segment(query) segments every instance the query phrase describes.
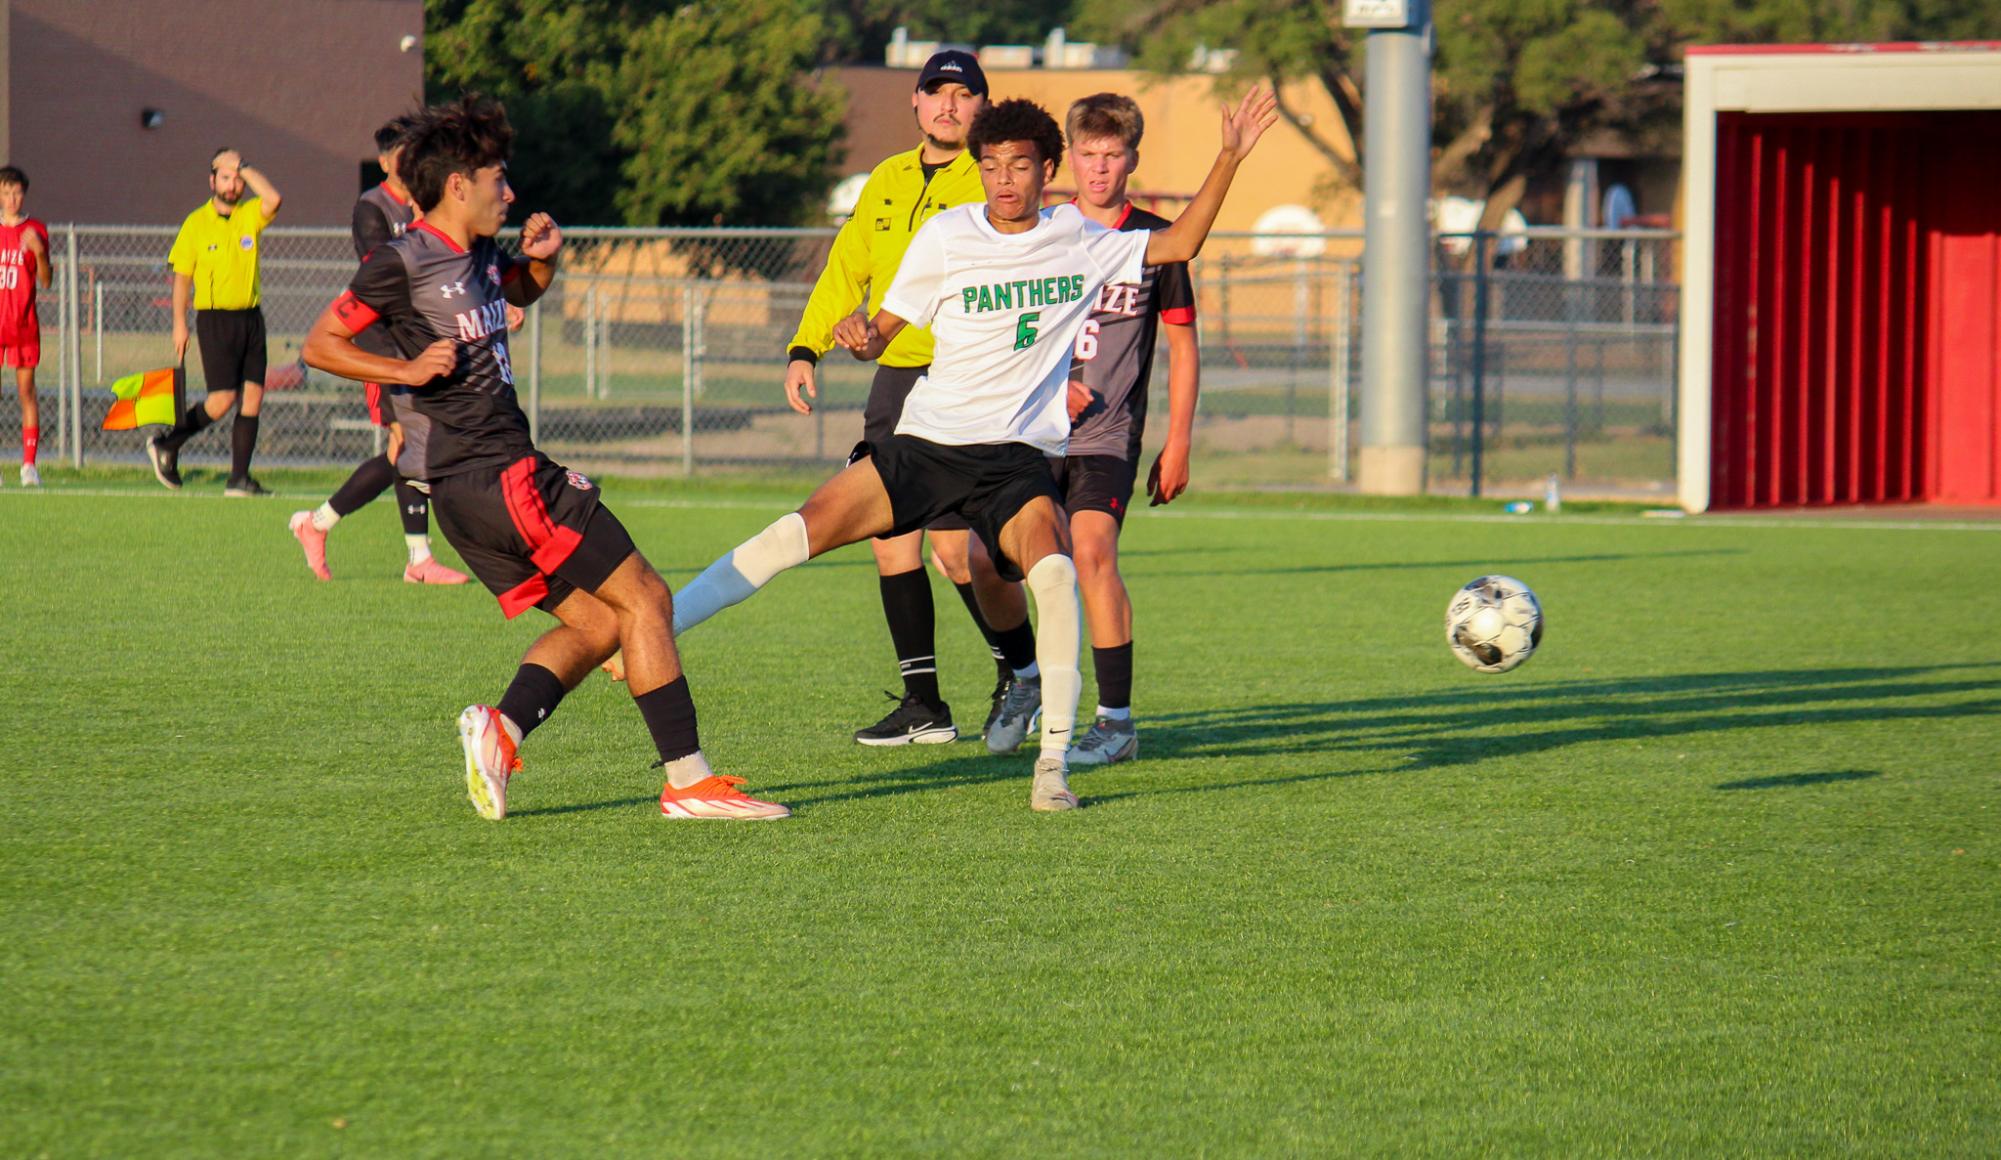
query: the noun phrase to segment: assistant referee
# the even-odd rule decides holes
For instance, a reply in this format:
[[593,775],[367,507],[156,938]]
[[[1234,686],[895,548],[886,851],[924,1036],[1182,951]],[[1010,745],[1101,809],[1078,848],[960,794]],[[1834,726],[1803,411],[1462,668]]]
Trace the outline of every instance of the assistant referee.
[[266,367],[266,332],[260,304],[260,236],[280,209],[281,195],[261,172],[245,163],[237,150],[225,147],[212,155],[209,177],[210,199],[185,218],[168,258],[173,271],[173,342],[176,361],[184,363],[190,334],[186,322],[191,296],[207,391],[203,400],[191,406],[167,434],[148,441],[147,448],[156,476],[168,489],[179,489],[178,451],[186,441],[222,417],[242,397],[232,429],[232,463],[225,496],[245,497],[269,494],[248,471],[256,441]]

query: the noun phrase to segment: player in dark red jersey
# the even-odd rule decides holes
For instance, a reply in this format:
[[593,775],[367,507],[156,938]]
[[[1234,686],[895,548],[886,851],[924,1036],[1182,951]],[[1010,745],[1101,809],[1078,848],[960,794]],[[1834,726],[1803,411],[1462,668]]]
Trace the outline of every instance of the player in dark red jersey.
[[[459,717],[469,796],[483,817],[504,818],[509,777],[519,767],[515,749],[577,683],[622,647],[629,685],[666,770],[660,810],[668,818],[778,818],[790,811],[742,793],[742,779],[713,775],[699,746],[695,709],[672,637],[672,595],[588,479],[537,452],[513,386],[506,322],[507,306],[533,303],[553,281],[563,238],[551,217],[537,212],[522,226],[518,261],[494,243],[513,199],[505,168],[514,135],[499,104],[471,97],[423,111],[405,144],[401,172],[424,218],[402,237],[379,246],[363,261],[347,291],[316,321],[304,347],[307,364],[347,378],[413,388],[398,403],[427,422],[427,472],[439,527],[510,617],[537,606],[562,622],[533,643],[498,706],[470,705]],[[397,354],[371,355],[354,341],[373,327],[382,327]]]
[[22,486],[40,486],[38,466],[39,416],[34,374],[40,357],[40,333],[36,302],[36,288],[52,285],[48,230],[42,222],[26,214],[24,204],[29,182],[22,170],[11,165],[0,169],[0,368],[13,365],[20,399],[22,428],[22,463],[19,474]]
[[[379,383],[367,382],[363,388],[372,422],[390,430],[389,453],[367,459],[318,509],[296,512],[290,518],[290,529],[302,547],[308,567],[322,580],[332,579],[326,556],[326,534],[344,517],[357,511],[394,486],[409,557],[402,577],[409,583],[453,585],[466,583],[469,577],[438,562],[431,553],[422,440],[409,440],[404,426],[397,421],[393,400]],[[415,122],[414,115],[401,115],[376,130],[375,141],[385,180],[362,194],[353,209],[351,236],[357,258],[364,258],[379,245],[403,235],[416,218],[416,210],[397,169],[403,139]],[[367,352],[393,357],[395,350],[379,332],[365,332],[356,339]]]

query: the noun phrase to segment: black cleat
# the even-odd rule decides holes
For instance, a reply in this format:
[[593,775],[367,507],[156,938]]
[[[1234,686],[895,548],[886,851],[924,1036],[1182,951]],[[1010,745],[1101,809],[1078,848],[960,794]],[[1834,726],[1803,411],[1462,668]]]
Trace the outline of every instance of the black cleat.
[[177,451],[167,449],[161,445],[160,438],[156,436],[147,440],[146,447],[148,456],[157,479],[162,485],[170,490],[179,490],[182,486],[182,481],[177,469]]
[[234,498],[261,497],[275,494],[252,477],[247,475],[239,479],[232,479],[226,484],[224,496]]
[[913,697],[896,698],[894,694],[884,693],[898,706],[873,726],[855,732],[854,741],[867,746],[895,746],[909,744],[935,744],[951,742],[957,737],[957,731],[951,717],[949,707],[943,704],[932,706],[925,704]]
[[982,727],[980,739],[985,741],[1001,713],[1009,685],[1013,678],[1011,674],[999,676],[990,697],[990,710]]

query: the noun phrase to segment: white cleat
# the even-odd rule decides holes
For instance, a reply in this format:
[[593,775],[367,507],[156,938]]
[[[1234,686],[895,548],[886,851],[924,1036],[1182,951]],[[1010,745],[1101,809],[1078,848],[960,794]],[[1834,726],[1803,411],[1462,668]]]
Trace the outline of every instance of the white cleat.
[[20,469],[19,477],[22,486],[31,488],[40,487],[42,483],[38,469],[35,465],[23,464]]
[[507,731],[499,711],[489,706],[473,705],[463,710],[458,723],[464,753],[468,797],[481,817],[497,821],[506,817],[506,790],[511,774],[520,770],[521,764],[516,754],[516,744]]
[[1068,786],[1064,762],[1061,758],[1043,757],[1036,761],[1030,799],[1031,810],[1041,812],[1056,812],[1076,809],[1079,805],[1078,799]]

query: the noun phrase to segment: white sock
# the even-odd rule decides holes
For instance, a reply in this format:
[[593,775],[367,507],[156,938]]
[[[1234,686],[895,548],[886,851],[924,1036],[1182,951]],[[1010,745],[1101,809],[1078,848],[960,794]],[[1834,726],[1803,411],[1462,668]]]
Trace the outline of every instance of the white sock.
[[428,535],[420,534],[406,534],[405,538],[409,556],[409,564],[414,566],[430,559],[432,554]]
[[1095,710],[1096,717],[1116,721],[1125,721],[1131,719],[1131,711],[1130,706],[1116,709],[1108,708],[1100,703]]
[[1020,680],[1026,680],[1038,677],[1041,671],[1038,662],[1032,661],[1024,668],[1013,670],[1015,677]]
[[342,519],[341,515],[334,510],[329,502],[324,502],[312,514],[311,521],[315,529],[324,533],[336,525]]
[[674,631],[677,636],[719,612],[748,598],[782,571],[807,561],[810,551],[805,523],[797,511],[782,517],[710,565],[696,578],[673,595]]
[[702,751],[698,751],[665,764],[666,781],[676,789],[686,789],[714,775]]
[[1042,687],[1042,724],[1039,756],[1062,759],[1070,746],[1081,687],[1079,664],[1081,618],[1078,600],[1076,567],[1070,557],[1062,555],[1045,556],[1028,573],[1025,581],[1036,602],[1036,652]]

